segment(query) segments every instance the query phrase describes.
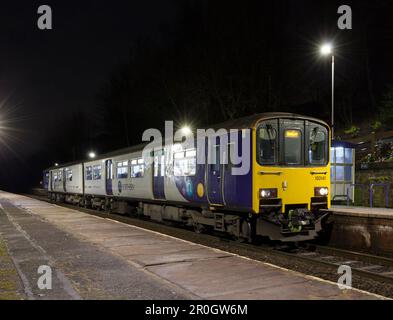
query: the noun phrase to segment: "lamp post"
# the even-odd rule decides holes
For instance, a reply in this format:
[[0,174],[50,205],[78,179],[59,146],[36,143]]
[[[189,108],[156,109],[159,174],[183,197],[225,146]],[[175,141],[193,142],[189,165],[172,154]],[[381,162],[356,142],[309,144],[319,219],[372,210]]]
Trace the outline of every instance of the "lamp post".
[[331,121],[332,141],[334,138],[334,76],[335,60],[334,58],[332,45],[329,43],[325,43],[327,44],[323,44],[320,48],[320,54],[326,56],[330,55],[331,57]]

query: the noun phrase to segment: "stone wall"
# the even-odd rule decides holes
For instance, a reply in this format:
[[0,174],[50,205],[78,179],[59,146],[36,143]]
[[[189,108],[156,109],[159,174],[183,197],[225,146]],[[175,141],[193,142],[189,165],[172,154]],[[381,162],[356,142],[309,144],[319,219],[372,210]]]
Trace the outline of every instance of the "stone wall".
[[365,217],[347,214],[346,216],[339,213],[334,213],[330,219],[334,221],[329,244],[329,245],[345,249],[362,251],[374,254],[383,254],[392,257],[393,255],[393,219],[384,217]]
[[[393,207],[393,162],[382,162],[380,163],[358,164],[357,163],[355,171],[355,183],[359,184],[363,184],[367,186],[364,191],[357,187],[355,189],[355,205],[369,206],[369,185],[378,181],[390,183],[389,194],[389,207]],[[378,207],[385,207],[385,193],[382,187],[374,187],[374,195],[373,206]]]

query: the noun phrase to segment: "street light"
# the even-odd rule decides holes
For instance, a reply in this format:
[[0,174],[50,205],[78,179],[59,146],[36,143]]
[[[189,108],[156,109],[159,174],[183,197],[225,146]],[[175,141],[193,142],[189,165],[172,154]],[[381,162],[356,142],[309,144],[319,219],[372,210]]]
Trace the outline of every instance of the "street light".
[[322,55],[328,55],[332,53],[332,45],[330,43],[326,43],[321,46],[320,51]]
[[90,151],[88,155],[90,159],[92,159],[96,157],[96,153],[92,151],[91,152]]
[[191,134],[192,132],[191,128],[189,126],[185,126],[181,128],[182,133],[187,136]]
[[331,122],[332,138],[333,141],[334,137],[334,63],[335,65],[333,50],[333,46],[329,43],[325,43],[320,47],[320,51],[321,55],[327,56],[330,55],[331,57],[331,61],[332,69],[331,67],[332,72],[331,89]]

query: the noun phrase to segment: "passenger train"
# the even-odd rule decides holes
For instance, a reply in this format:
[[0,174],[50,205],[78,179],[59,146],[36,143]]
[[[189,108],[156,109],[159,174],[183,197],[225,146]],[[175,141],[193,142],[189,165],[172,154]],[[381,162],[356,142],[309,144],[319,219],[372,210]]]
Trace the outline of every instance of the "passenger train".
[[[324,122],[315,118],[288,113],[263,113],[219,124],[216,128],[225,128],[225,132],[238,133],[240,138],[245,131],[250,132],[250,140],[238,139],[240,149],[248,151],[251,156],[245,160],[250,169],[244,174],[234,175],[232,169],[243,164],[221,163],[198,163],[197,158],[207,158],[217,145],[208,143],[209,137],[205,137],[206,148],[186,148],[180,143],[163,146],[160,150],[141,145],[112,152],[89,160],[59,165],[44,170],[44,183],[51,200],[119,213],[136,212],[157,221],[171,221],[195,228],[197,232],[213,230],[224,232],[238,238],[251,241],[259,236],[266,236],[273,240],[288,241],[302,241],[316,238],[321,230],[330,205],[330,166],[329,162],[330,140],[330,127]],[[214,142],[225,141],[224,136],[215,131]],[[223,156],[220,148],[217,157]]]

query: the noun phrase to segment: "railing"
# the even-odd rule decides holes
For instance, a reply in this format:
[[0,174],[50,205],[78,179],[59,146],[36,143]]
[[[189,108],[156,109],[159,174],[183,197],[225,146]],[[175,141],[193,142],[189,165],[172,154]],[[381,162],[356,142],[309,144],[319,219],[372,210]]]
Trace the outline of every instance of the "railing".
[[[347,206],[351,205],[350,204],[351,197],[350,196],[350,191],[351,187],[358,187],[362,188],[362,190],[367,188],[368,186],[365,184],[358,184],[354,183],[356,184],[350,184],[350,187],[347,187],[346,199],[347,201]],[[363,197],[362,195],[362,199],[363,201]]]
[[366,184],[350,184],[350,187],[347,187],[346,193],[347,203],[347,207],[348,205],[349,207],[351,198],[350,197],[350,191],[351,187],[359,187],[363,189],[365,189],[369,188],[369,200],[370,208],[374,207],[373,206],[374,194],[374,187],[383,187],[385,195],[385,207],[389,207],[389,193],[390,183],[373,183],[368,185]]

